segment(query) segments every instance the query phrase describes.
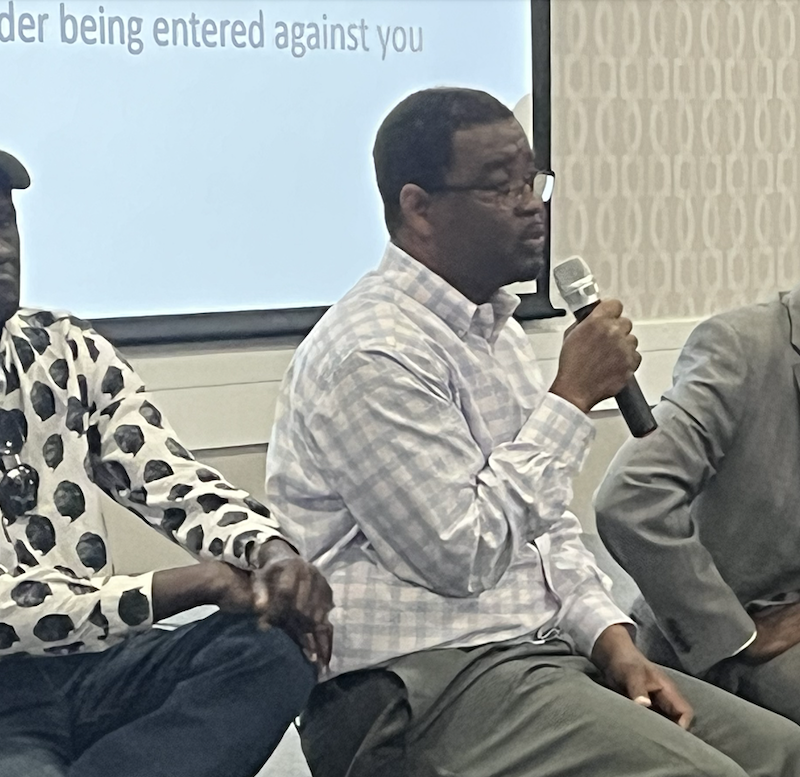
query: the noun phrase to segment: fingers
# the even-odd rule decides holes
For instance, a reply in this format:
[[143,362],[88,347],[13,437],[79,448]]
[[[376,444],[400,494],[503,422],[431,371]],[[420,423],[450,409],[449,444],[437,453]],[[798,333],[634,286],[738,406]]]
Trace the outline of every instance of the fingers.
[[690,705],[667,676],[654,665],[645,665],[629,673],[625,680],[625,695],[632,699],[635,703],[658,712],[679,725],[683,729],[688,730],[693,718],[693,711]]
[[331,655],[333,630],[327,615],[333,607],[332,592],[326,580],[316,568],[299,557],[279,560],[263,567],[255,572],[257,581],[254,585],[259,622],[262,628],[273,626],[283,629],[301,648],[308,659],[320,669],[328,665]]
[[617,684],[622,686],[620,689],[623,694],[640,706],[651,707],[652,703],[647,673],[645,669],[646,665],[635,665],[632,667],[627,667]]
[[268,615],[270,600],[268,588],[263,577],[256,573],[253,577],[254,609],[257,616],[258,627],[263,630],[268,630],[271,626]]
[[625,344],[627,349],[629,366],[632,374],[637,370],[641,363],[642,357],[638,350],[638,339],[634,334],[629,334],[625,339]]
[[310,662],[314,663],[320,672],[329,665],[332,653],[333,629],[332,625],[328,621],[326,623],[317,627],[313,633],[305,635],[309,645],[310,649],[306,651],[306,656]]
[[315,634],[311,633],[301,633],[294,636],[295,641],[301,646],[306,657],[309,662],[315,665],[319,668],[319,654]]
[[654,701],[654,708],[666,717],[676,723],[685,730],[689,730],[694,714],[691,706],[670,681],[665,678],[661,688],[651,693],[651,697]]
[[614,299],[604,299],[598,304],[592,312],[591,315],[599,318],[618,318],[622,315],[623,307],[621,301]]
[[326,623],[319,627],[317,631],[317,641],[319,661],[322,667],[326,667],[330,662],[332,654],[333,634],[333,626],[328,622],[326,617]]
[[313,617],[314,604],[312,600],[312,590],[313,586],[311,577],[307,575],[296,575],[292,586],[294,593],[294,600],[293,607],[302,613],[307,613]]
[[603,319],[612,332],[625,336],[631,333],[633,326],[631,319],[622,315],[623,309],[623,305],[619,300],[613,299],[608,299],[600,302],[585,321],[589,322],[592,318],[597,324]]
[[632,334],[633,324],[631,319],[622,315],[623,309],[622,303],[614,298],[600,302],[593,312],[596,317],[609,320],[610,331],[621,338],[631,356],[631,361],[634,371],[642,360],[637,351],[638,345],[638,338]]

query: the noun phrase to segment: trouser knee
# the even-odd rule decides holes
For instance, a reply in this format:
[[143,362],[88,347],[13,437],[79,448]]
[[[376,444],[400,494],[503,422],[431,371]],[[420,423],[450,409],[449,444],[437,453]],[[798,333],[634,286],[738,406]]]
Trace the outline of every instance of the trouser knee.
[[215,669],[230,672],[232,685],[241,684],[246,692],[253,695],[266,694],[271,700],[272,706],[279,702],[294,717],[304,708],[317,680],[316,669],[306,658],[298,645],[281,629],[275,627],[265,630],[259,628],[252,617],[225,616],[223,629],[219,631],[218,637],[203,652],[202,662],[205,669]]

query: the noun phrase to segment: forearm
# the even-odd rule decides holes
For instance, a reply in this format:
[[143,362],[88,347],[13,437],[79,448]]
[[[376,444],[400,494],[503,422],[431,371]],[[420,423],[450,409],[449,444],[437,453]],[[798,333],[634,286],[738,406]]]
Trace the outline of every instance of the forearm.
[[607,627],[596,640],[591,652],[591,661],[604,672],[613,662],[633,656],[639,653],[632,639],[629,628],[621,624],[614,624]]
[[[559,520],[552,522],[547,537],[547,553],[543,559],[548,580],[560,602],[560,624],[572,637],[579,652],[589,657],[599,635],[612,624],[624,624],[633,630],[633,622],[616,604],[611,595],[611,581],[597,566],[594,556],[583,544],[581,527],[576,517],[566,510]],[[537,540],[537,546],[542,545],[542,540]]]
[[[180,442],[153,398],[146,391],[140,378],[103,338],[95,336],[97,355],[87,379],[94,410],[90,418],[90,433],[98,435],[98,450],[90,457],[94,482],[120,504],[139,515],[152,526],[197,556],[209,560],[221,560],[246,570],[251,546],[280,533],[268,510],[244,491],[228,483],[219,472],[199,462]],[[118,375],[118,380],[109,382],[108,375]]]
[[152,585],[152,605],[154,621],[158,621],[184,611],[203,605],[216,603],[218,598],[219,584],[218,576],[213,573],[215,565],[200,564],[158,571],[154,573]]
[[[122,506],[134,511],[152,526],[198,558],[223,561],[246,570],[251,549],[272,537],[281,537],[280,531],[266,508],[243,490],[232,486],[216,471],[198,462],[170,454],[160,435],[169,431],[164,421],[165,428],[149,432],[148,450],[140,452],[134,460],[116,445],[114,426],[102,429],[105,440],[112,439],[114,443],[104,446],[102,460],[98,466],[103,472],[113,467],[126,469],[131,484],[102,484],[109,495]],[[140,470],[139,459],[147,463],[148,457],[157,458],[167,466],[169,473],[155,480],[149,480],[149,472]],[[123,404],[114,417],[125,421],[127,404]]]

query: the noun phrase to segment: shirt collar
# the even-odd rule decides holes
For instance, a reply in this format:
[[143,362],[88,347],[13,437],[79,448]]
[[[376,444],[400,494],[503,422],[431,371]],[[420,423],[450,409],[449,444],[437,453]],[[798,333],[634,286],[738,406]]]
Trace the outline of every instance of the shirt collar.
[[520,298],[504,289],[499,290],[485,303],[479,306],[468,299],[440,276],[391,242],[387,246],[378,272],[391,280],[392,284],[439,317],[462,339],[472,330],[491,343],[495,341],[500,332],[519,304]]

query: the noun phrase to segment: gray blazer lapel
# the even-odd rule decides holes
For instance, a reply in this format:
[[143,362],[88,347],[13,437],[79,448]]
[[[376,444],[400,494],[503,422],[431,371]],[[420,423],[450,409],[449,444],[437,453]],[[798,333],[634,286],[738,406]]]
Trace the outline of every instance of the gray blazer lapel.
[[[800,355],[800,285],[794,288],[783,300],[783,304],[787,307],[791,325],[791,342],[796,352]],[[797,375],[797,370],[795,367],[795,372]]]
[[791,342],[798,359],[793,365],[794,374],[798,390],[800,393],[800,286],[796,286],[784,299],[783,304],[787,307],[789,315],[791,334]]

